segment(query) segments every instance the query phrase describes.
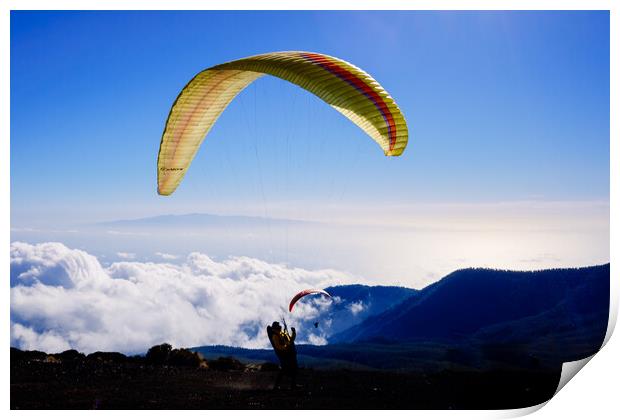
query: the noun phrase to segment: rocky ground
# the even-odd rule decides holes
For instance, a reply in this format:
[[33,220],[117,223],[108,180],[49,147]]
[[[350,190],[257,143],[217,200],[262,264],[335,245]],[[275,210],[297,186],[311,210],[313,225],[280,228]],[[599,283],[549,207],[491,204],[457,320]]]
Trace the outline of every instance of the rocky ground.
[[206,361],[197,366],[154,365],[143,358],[130,358],[117,354],[103,354],[95,356],[28,354],[11,349],[11,409],[500,409],[530,406],[548,400],[553,394],[559,379],[559,371],[511,370],[481,371],[451,370],[432,373],[381,371],[300,369],[297,389],[272,389],[277,373],[275,365],[243,364],[233,359]]

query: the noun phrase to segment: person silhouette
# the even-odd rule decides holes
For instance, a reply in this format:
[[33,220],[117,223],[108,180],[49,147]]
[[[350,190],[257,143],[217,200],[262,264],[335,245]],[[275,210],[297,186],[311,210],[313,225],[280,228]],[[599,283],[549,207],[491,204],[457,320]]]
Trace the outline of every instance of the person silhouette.
[[271,326],[267,326],[267,333],[271,344],[280,362],[280,368],[275,382],[274,389],[278,389],[283,376],[286,375],[291,378],[291,389],[296,388],[296,380],[298,367],[297,360],[297,354],[295,344],[296,332],[295,327],[291,328],[290,336],[287,331],[283,330],[279,322],[274,321]]

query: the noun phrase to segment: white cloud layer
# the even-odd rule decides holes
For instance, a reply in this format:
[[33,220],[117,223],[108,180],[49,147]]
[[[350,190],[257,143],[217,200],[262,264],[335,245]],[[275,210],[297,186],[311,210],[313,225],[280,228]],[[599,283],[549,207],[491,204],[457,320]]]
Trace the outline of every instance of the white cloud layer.
[[131,260],[136,258],[136,254],[135,253],[123,252],[117,252],[116,255],[120,258],[126,260]]
[[356,315],[365,309],[365,307],[362,301],[357,301],[359,302],[354,302],[348,305],[347,307],[353,315]]
[[[269,345],[264,329],[266,325],[286,315],[291,326],[304,319],[310,319],[329,308],[330,302],[318,300],[298,303],[294,314],[288,314],[286,308],[289,298],[301,289],[361,282],[349,274],[329,269],[310,271],[246,257],[234,257],[221,261],[215,261],[205,254],[191,253],[180,263],[122,261],[103,267],[96,257],[80,250],[71,249],[60,243],[43,243],[34,245],[15,241],[11,246],[11,345],[24,349],[34,349],[53,352],[74,348],[84,352],[102,351],[143,352],[152,345],[167,342],[176,347],[185,347],[210,344],[223,344],[248,347],[265,347]],[[325,344],[325,336],[299,335],[300,342]]]
[[170,254],[168,253],[156,252],[155,255],[165,260],[175,260],[179,258],[177,255]]

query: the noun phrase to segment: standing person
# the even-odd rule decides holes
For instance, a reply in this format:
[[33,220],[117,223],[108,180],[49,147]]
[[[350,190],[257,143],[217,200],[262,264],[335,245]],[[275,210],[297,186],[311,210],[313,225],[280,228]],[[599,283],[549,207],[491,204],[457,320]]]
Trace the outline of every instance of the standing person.
[[291,389],[296,388],[296,379],[298,367],[297,362],[297,355],[295,345],[296,332],[295,328],[291,328],[291,336],[288,332],[283,330],[279,322],[275,321],[271,326],[267,326],[267,333],[271,344],[280,362],[280,367],[274,388],[277,389],[284,374],[290,376],[291,380]]

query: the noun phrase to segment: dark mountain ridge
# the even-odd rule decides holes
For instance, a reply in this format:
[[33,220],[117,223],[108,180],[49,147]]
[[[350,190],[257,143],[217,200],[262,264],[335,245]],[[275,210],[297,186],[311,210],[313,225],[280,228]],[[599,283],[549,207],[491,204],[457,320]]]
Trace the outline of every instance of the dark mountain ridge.
[[[332,316],[337,319],[346,302],[380,301],[387,309],[375,314],[370,314],[360,323],[330,337],[328,346],[297,345],[300,364],[312,367],[347,366],[353,368],[433,371],[458,366],[476,369],[492,369],[502,367],[535,368],[542,365],[557,368],[564,362],[583,358],[594,354],[602,344],[608,323],[610,266],[606,265],[574,269],[559,269],[523,272],[481,269],[459,270],[422,290],[391,288],[379,289],[358,285],[330,287],[329,292],[342,299],[340,306],[335,305]],[[229,355],[251,361],[277,361],[271,349],[244,349],[221,346],[204,346],[195,350],[212,357]]]
[[601,345],[607,328],[609,301],[610,264],[574,269],[557,269],[523,272],[482,269],[466,269],[457,271],[382,313],[369,317],[361,323],[331,337],[330,342],[350,342],[388,340],[400,342],[431,341],[469,342],[475,340],[484,345],[509,344],[521,345],[526,344],[539,348],[543,342],[548,341],[547,348],[564,346],[568,350],[567,357],[571,357],[570,348],[578,342],[587,342],[589,348]]

